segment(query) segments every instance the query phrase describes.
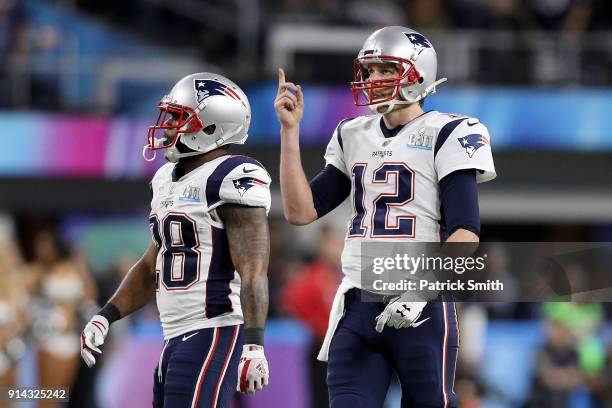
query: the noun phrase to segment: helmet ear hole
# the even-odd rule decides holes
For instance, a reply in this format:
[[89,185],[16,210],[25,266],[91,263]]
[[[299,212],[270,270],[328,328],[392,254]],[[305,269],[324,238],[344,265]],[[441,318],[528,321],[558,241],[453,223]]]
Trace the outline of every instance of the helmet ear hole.
[[424,80],[422,76],[418,78],[419,85],[420,84],[422,84]]
[[214,133],[216,129],[216,125],[214,124],[212,124],[207,126],[202,130],[205,134],[210,135]]

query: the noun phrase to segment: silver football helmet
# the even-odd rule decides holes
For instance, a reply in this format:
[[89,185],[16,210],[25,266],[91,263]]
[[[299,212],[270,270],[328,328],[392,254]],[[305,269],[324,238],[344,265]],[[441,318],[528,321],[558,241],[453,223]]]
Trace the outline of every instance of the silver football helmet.
[[[354,80],[351,84],[356,106],[369,106],[375,113],[389,113],[397,104],[409,104],[417,102],[436,91],[436,85],[446,81],[446,77],[436,81],[437,67],[437,58],[435,50],[427,38],[414,30],[399,26],[390,26],[378,30],[368,37],[354,62]],[[399,76],[374,81],[369,80],[367,67],[368,63],[390,63],[397,64]],[[391,96],[377,97],[376,93],[387,88],[393,89]]]
[[[228,144],[242,144],[246,141],[251,118],[250,106],[246,95],[234,82],[220,75],[209,73],[195,73],[182,78],[172,89],[169,94],[163,97],[157,106],[160,112],[156,124],[148,128],[148,144],[144,146],[143,153],[144,160],[153,160],[157,150],[165,149],[165,156],[170,162],[175,162],[182,158],[202,154]],[[148,157],[147,150],[153,152],[152,157]],[[179,140],[184,146],[176,147]]]

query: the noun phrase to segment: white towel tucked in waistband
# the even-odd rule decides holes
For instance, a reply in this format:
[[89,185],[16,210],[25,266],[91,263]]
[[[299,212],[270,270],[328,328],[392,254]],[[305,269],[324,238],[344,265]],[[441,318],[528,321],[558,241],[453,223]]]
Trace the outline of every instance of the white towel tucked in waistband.
[[344,295],[351,289],[355,287],[354,285],[349,282],[345,278],[340,284],[335,296],[330,313],[329,323],[325,338],[322,346],[317,358],[318,360],[326,362],[328,361],[328,355],[331,342],[339,322],[343,315],[344,311]]

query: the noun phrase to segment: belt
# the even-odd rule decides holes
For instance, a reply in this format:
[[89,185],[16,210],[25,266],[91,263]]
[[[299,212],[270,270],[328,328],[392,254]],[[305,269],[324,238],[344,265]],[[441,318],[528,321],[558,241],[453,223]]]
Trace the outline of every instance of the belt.
[[[347,301],[366,301],[368,302],[389,304],[389,303],[400,295],[385,295],[356,288],[352,288],[347,292],[345,296]],[[433,301],[454,301],[454,300],[451,294],[441,292]]]
[[356,288],[352,288],[347,292],[345,296],[347,301],[353,301],[353,300],[370,302],[375,303],[383,303],[388,304],[399,295],[385,295]]

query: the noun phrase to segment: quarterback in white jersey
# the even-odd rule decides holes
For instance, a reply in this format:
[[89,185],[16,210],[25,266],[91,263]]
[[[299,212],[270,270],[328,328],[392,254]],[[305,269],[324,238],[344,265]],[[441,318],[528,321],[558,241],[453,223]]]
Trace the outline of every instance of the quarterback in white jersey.
[[328,145],[325,157],[326,163],[341,171],[352,182],[351,195],[354,211],[349,227],[342,256],[343,271],[345,278],[352,286],[361,287],[361,275],[360,249],[362,241],[371,241],[407,239],[428,242],[438,242],[448,231],[440,230],[446,226],[441,213],[440,181],[457,170],[476,169],[476,182],[487,181],[495,177],[488,132],[486,127],[475,118],[430,111],[424,113],[391,132],[387,130],[380,115],[365,116],[342,121],[335,131]]
[[325,154],[326,166],[316,177],[308,182],[302,169],[299,150],[299,125],[303,115],[304,101],[301,87],[285,80],[284,72],[279,68],[279,89],[274,106],[281,126],[281,189],[286,217],[291,224],[304,225],[322,217],[347,198],[352,202],[353,212],[348,223],[342,262],[344,277],[332,306],[328,331],[318,359],[328,362],[328,388],[331,408],[382,407],[392,373],[397,373],[402,389],[402,407],[456,407],[458,403],[453,387],[458,344],[457,320],[453,301],[443,296],[431,302],[414,302],[408,294],[391,298],[378,295],[379,302],[361,302],[361,243],[371,241],[478,242],[480,230],[477,184],[496,177],[487,128],[474,117],[422,110],[423,101],[444,79],[437,80],[437,58],[433,46],[425,36],[406,27],[386,27],[375,32],[366,40],[355,61],[355,77],[351,84],[356,105],[370,107],[375,114],[343,120],[333,132]]
[[158,170],[150,184],[152,196],[149,220],[152,243],[141,259],[132,267],[116,292],[109,301],[88,323],[81,336],[81,354],[89,367],[95,363],[111,323],[139,309],[156,295],[165,342],[154,376],[154,407],[173,407],[228,406],[235,390],[253,394],[268,384],[268,368],[263,348],[263,332],[268,306],[267,273],[269,242],[267,216],[270,206],[270,176],[260,163],[250,157],[228,154],[228,145],[245,143],[250,122],[250,107],[247,97],[237,85],[222,76],[209,73],[196,73],[181,79],[158,105],[160,112],[157,123],[149,128],[148,141],[142,155],[148,160],[163,148],[168,162]]

